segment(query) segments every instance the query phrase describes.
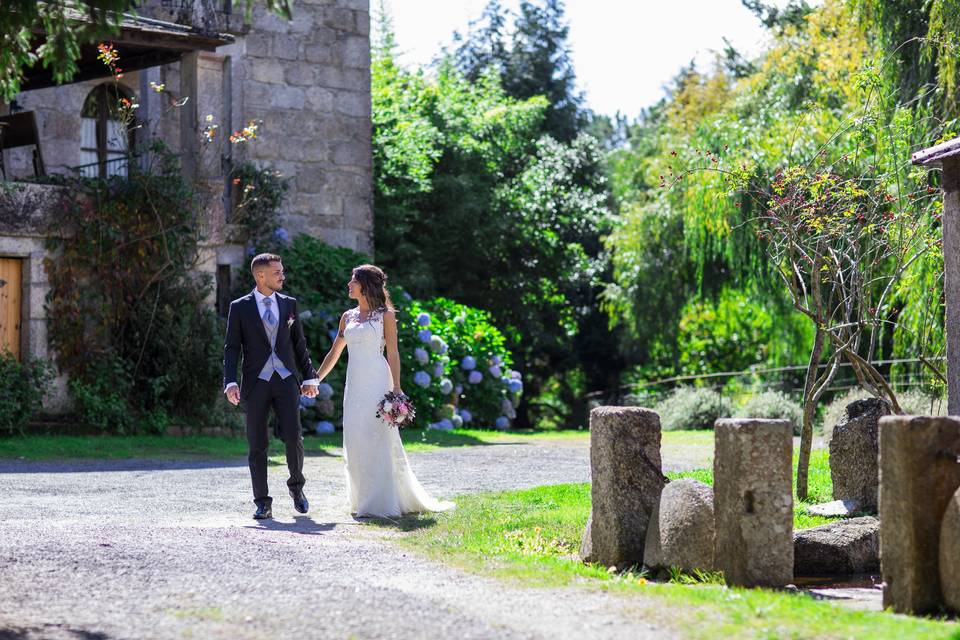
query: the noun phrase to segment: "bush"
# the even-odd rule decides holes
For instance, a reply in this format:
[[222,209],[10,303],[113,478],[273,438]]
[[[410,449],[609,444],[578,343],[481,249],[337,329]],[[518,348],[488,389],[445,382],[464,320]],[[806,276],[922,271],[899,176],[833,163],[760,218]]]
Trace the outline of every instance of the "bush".
[[[510,368],[513,361],[504,336],[493,323],[489,313],[443,298],[420,302],[402,297],[398,305],[398,322],[404,390],[421,410],[420,416],[433,423],[446,419],[459,426],[456,416],[472,426],[506,428],[515,417],[514,409],[522,393],[522,376]],[[425,415],[422,409],[430,407],[431,412]]]
[[712,389],[691,387],[677,387],[670,396],[657,405],[655,409],[660,416],[662,429],[670,430],[712,429],[717,418],[732,416],[732,407],[731,402]]
[[801,406],[786,394],[778,391],[765,391],[751,395],[735,413],[736,417],[750,418],[785,419],[790,420],[793,426],[794,435],[799,435],[802,426],[803,414]]
[[0,433],[19,432],[40,409],[45,390],[53,377],[53,370],[49,363],[38,359],[28,359],[23,363],[19,362],[11,353],[0,353]]

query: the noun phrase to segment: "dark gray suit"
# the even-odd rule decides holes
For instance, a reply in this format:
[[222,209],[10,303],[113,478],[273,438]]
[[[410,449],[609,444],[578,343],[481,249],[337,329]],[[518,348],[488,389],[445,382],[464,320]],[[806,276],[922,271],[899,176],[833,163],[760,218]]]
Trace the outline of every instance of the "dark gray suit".
[[[308,352],[295,298],[276,293],[277,319],[276,341],[273,348],[261,318],[255,294],[251,293],[231,302],[228,316],[224,352],[224,387],[237,381],[238,360],[243,356],[242,377],[239,383],[241,404],[246,413],[246,431],[249,447],[248,459],[253,487],[254,501],[258,505],[271,503],[267,482],[268,416],[272,407],[278,420],[280,435],[286,445],[286,458],[290,475],[287,484],[292,491],[299,492],[304,485],[302,432],[299,417],[300,385],[303,379],[315,379],[316,373]],[[284,379],[275,372],[269,381],[258,379],[259,375],[273,351],[292,375]]]

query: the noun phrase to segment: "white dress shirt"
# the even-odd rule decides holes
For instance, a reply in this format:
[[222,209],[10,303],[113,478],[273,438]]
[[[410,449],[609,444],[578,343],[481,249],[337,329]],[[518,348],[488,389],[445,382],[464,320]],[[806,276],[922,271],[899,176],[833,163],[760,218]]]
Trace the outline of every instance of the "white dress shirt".
[[[272,293],[268,296],[264,296],[257,288],[253,291],[258,308],[258,313],[261,319],[262,319],[266,311],[267,307],[264,303],[265,299],[269,298],[273,304],[271,306],[272,312],[278,323],[280,322],[277,297],[275,293]],[[314,378],[303,382],[303,386],[316,386],[320,383],[318,378]],[[232,387],[239,386],[234,382],[230,382],[224,390],[224,394]]]

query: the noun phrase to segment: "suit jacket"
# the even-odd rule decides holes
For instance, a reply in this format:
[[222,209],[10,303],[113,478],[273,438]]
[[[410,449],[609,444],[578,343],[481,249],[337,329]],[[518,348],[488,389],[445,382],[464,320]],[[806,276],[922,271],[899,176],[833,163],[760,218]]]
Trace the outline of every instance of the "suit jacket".
[[[237,382],[237,371],[239,356],[243,355],[242,380],[240,387],[241,398],[247,398],[258,380],[258,375],[270,356],[271,346],[252,290],[250,293],[232,302],[228,313],[223,366],[224,389],[228,384]],[[275,350],[285,367],[297,377],[298,383],[317,376],[307,349],[296,298],[277,293],[278,327]]]

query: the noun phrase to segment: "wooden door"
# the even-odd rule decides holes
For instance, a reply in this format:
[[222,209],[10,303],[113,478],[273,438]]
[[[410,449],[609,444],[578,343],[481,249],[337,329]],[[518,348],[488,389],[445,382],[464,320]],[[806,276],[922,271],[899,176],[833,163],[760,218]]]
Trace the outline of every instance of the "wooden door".
[[0,352],[10,352],[20,360],[22,281],[22,260],[18,258],[0,258]]

